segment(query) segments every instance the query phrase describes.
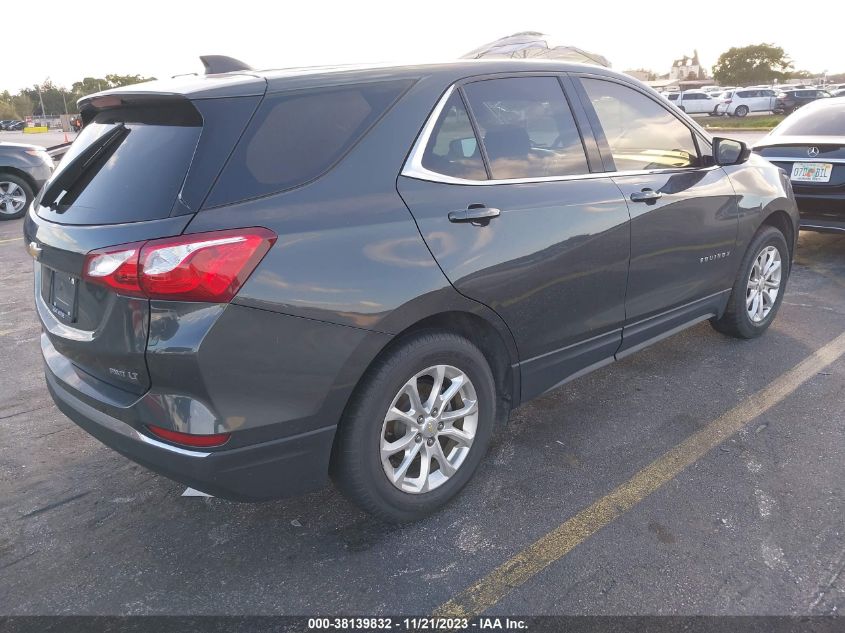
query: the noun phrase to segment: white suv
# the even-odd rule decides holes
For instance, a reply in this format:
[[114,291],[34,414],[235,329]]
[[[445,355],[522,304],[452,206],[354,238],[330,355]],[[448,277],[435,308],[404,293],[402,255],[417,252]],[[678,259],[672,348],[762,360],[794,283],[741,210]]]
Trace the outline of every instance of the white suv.
[[774,110],[777,94],[775,90],[766,88],[742,89],[743,88],[724,92],[721,96],[722,103],[719,108],[719,113],[731,116],[743,117],[752,112],[770,112]]
[[700,113],[715,114],[719,105],[721,104],[721,99],[713,95],[711,95],[699,90],[689,90],[680,92],[664,93],[668,100],[682,110],[690,114],[695,113]]

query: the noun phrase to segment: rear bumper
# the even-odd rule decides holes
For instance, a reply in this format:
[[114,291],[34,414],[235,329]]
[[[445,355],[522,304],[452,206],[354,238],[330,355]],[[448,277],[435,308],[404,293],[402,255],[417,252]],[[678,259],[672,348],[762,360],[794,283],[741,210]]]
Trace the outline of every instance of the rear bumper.
[[812,217],[802,217],[799,225],[799,229],[819,232],[838,233],[845,233],[845,217],[841,220],[834,220]]
[[841,194],[825,195],[806,195],[796,192],[796,200],[800,216],[800,229],[823,232],[845,232],[845,195]]
[[190,450],[167,444],[146,435],[135,427],[98,409],[83,401],[46,366],[45,371],[48,388],[58,408],[75,423],[106,445],[147,468],[174,480],[215,496],[240,501],[259,501],[299,494],[321,487],[327,482],[328,462],[335,431],[334,426],[280,439],[228,450],[202,451]]

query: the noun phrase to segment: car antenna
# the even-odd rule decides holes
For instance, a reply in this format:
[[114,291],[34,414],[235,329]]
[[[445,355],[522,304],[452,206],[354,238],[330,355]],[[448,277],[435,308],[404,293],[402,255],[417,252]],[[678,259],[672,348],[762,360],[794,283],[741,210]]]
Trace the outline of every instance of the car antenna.
[[219,55],[205,55],[200,57],[205,69],[205,75],[218,74],[232,72],[254,70],[249,65],[241,61],[231,57]]

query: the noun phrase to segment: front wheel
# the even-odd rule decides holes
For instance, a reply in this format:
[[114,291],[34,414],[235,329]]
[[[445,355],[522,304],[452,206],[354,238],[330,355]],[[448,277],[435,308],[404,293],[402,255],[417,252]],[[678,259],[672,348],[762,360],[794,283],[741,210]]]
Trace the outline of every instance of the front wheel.
[[711,319],[711,323],[716,330],[731,336],[748,339],[757,337],[764,333],[774,319],[782,301],[790,268],[790,254],[784,235],[774,227],[764,226],[753,239],[743,259],[737,279],[731,293],[725,313],[718,319]]
[[367,371],[340,424],[332,461],[332,475],[336,484],[347,497],[368,512],[391,523],[417,520],[439,509],[455,496],[470,479],[487,450],[496,418],[496,392],[494,379],[483,354],[468,339],[446,332],[431,332],[412,337],[380,359]]

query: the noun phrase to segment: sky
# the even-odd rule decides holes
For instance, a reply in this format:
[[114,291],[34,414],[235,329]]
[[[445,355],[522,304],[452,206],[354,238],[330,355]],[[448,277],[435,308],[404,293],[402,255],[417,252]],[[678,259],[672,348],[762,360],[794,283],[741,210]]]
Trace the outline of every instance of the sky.
[[845,1],[827,1],[822,17],[803,17],[799,3],[776,0],[746,0],[726,3],[598,0],[584,2],[423,0],[419,1],[331,0],[259,1],[178,0],[162,1],[90,0],[74,3],[39,0],[21,9],[44,17],[17,20],[4,27],[4,52],[0,89],[13,92],[48,79],[66,87],[85,76],[101,77],[111,73],[163,77],[202,70],[199,54],[221,54],[236,57],[258,69],[309,65],[403,61],[419,62],[452,59],[489,41],[520,31],[532,30],[555,35],[559,41],[605,55],[616,70],[644,68],[667,74],[673,60],[696,50],[708,73],[720,54],[731,47],[766,42],[782,46],[799,70],[845,72],[845,56],[831,38],[835,25],[845,23]]

